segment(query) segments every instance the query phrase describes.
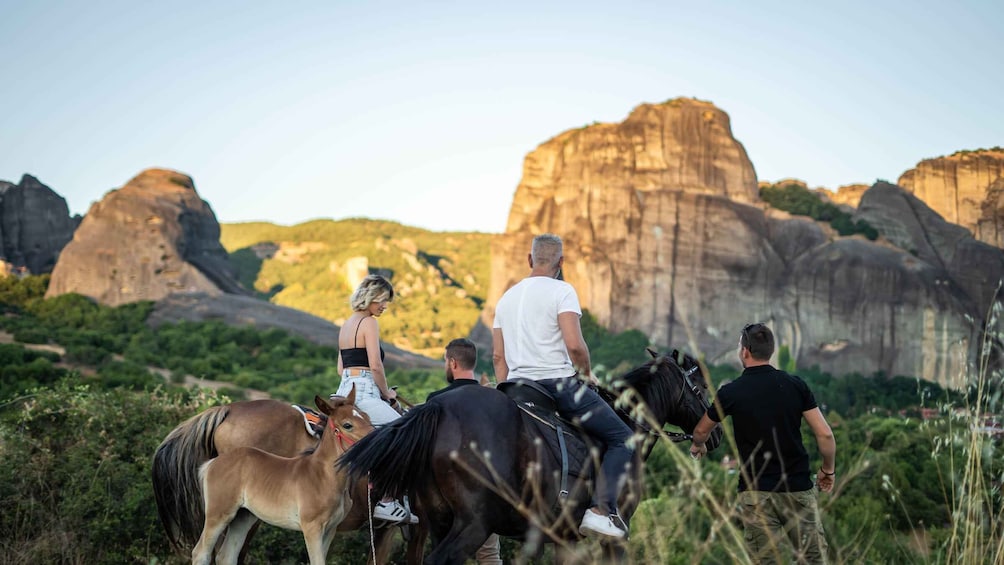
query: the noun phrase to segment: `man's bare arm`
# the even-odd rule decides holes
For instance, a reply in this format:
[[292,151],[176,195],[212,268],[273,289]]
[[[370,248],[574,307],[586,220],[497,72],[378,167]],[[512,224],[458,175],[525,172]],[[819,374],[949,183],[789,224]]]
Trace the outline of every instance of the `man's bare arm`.
[[500,328],[494,328],[492,333],[493,341],[493,365],[495,370],[496,382],[499,383],[506,381],[508,374],[508,367],[506,363],[504,343],[502,332]]
[[821,491],[828,492],[833,489],[835,470],[835,456],[836,446],[834,437],[831,429],[818,407],[804,412],[803,416],[810,427],[816,439],[819,452],[822,458],[822,464],[817,475],[817,485]]
[[572,312],[563,312],[558,315],[558,324],[561,331],[564,343],[574,367],[584,377],[591,377],[591,363],[589,351],[582,335],[579,314]]
[[707,453],[706,443],[710,436],[716,424],[709,416],[705,413],[694,429],[692,435],[693,437],[690,452],[692,457],[699,459]]

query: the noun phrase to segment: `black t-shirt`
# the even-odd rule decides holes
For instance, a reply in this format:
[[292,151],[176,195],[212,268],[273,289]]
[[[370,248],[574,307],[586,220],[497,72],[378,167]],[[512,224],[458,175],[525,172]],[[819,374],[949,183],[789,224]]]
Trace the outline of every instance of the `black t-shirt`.
[[[804,412],[817,407],[813,394],[807,385],[801,379],[767,365],[746,368],[738,379],[721,387],[716,396],[716,403],[722,407],[724,415],[732,418],[734,434],[745,471],[748,475],[740,474],[739,490],[798,492],[812,489],[812,483],[809,470],[809,457],[802,441],[800,428]],[[713,406],[708,409],[708,416],[715,421],[720,421],[717,409]],[[746,475],[752,479],[752,484],[746,485]]]
[[426,401],[428,402],[437,396],[451,391],[466,385],[480,385],[479,381],[471,379],[464,378],[462,379],[456,379],[445,388],[435,391],[429,394]]

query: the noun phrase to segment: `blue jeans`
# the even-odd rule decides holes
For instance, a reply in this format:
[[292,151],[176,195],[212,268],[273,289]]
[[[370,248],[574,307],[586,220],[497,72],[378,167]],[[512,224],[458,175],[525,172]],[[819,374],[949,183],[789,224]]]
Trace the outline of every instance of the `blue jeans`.
[[594,492],[593,502],[602,512],[613,514],[617,512],[617,500],[618,492],[627,470],[627,466],[632,458],[633,450],[626,445],[626,441],[632,436],[633,432],[616,414],[613,410],[600,396],[577,377],[573,376],[568,378],[544,379],[536,382],[548,390],[556,400],[558,411],[561,416],[578,424],[595,439],[604,443],[606,447],[602,460],[596,488]]

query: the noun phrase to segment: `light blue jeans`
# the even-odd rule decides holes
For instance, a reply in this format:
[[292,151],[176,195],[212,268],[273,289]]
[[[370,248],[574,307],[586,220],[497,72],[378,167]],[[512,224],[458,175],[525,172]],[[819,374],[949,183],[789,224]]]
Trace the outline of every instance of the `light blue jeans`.
[[349,395],[354,384],[356,391],[355,405],[369,416],[371,423],[375,426],[383,425],[392,422],[401,416],[381,397],[379,389],[374,381],[372,371],[362,370],[358,375],[350,376],[348,368],[343,373],[341,383],[335,395],[345,397]]

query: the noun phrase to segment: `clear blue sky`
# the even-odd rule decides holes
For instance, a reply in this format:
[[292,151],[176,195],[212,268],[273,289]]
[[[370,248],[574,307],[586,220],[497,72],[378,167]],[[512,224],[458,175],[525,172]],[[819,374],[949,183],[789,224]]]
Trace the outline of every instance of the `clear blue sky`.
[[16,182],[23,173],[31,173],[65,197],[77,214],[146,167],[160,166],[189,173],[222,222],[265,220],[289,225],[315,218],[375,217],[438,230],[503,231],[525,154],[557,133],[596,121],[622,121],[637,104],[688,95],[709,100],[731,115],[734,135],[744,144],[761,180],[798,177],[817,187],[891,179],[921,160],[961,149],[1004,145],[1004,1],[683,2],[381,2],[377,1],[271,2],[65,2],[0,0],[0,179]]

